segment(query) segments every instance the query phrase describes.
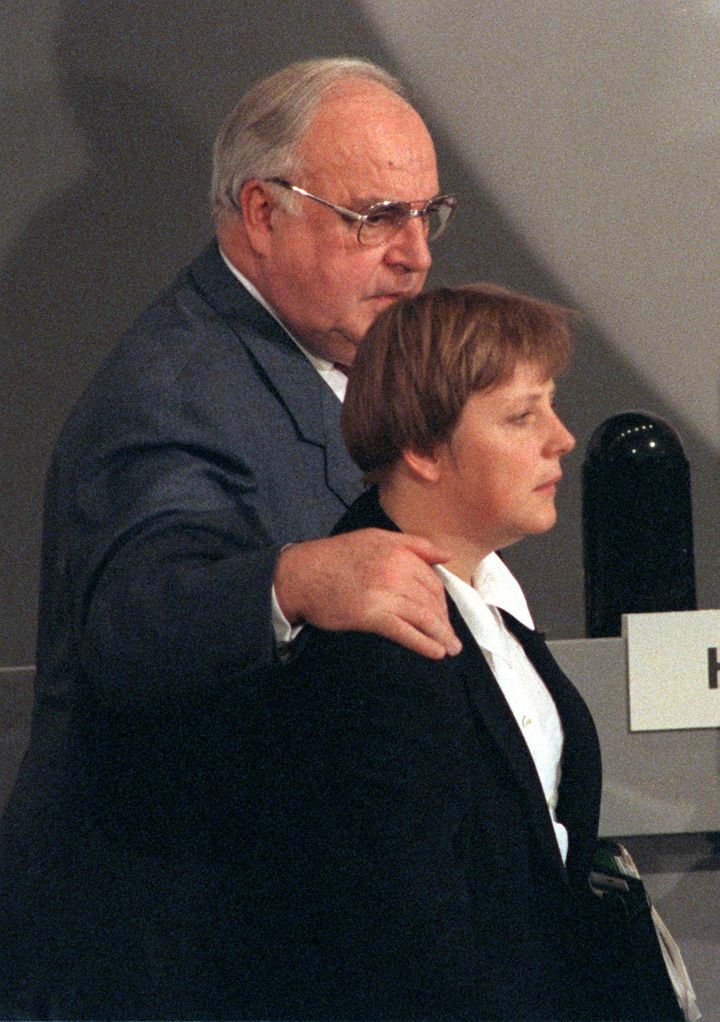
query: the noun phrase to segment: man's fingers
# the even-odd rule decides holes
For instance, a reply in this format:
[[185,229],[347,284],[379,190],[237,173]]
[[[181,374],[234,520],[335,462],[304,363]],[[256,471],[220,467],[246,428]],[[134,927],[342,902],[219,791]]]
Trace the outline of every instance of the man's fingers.
[[452,629],[447,614],[446,604],[444,598],[437,608],[410,598],[402,596],[398,596],[390,616],[400,620],[414,631],[439,646],[449,655],[456,655],[462,650],[462,645]]
[[448,652],[445,645],[434,640],[400,618],[389,615],[384,621],[378,624],[375,634],[380,634],[401,646],[428,658],[438,660],[444,658]]
[[[444,600],[439,611],[427,605],[405,597],[396,597],[392,602],[392,607],[387,609],[384,614],[379,614],[371,624],[370,629],[408,648],[439,659],[447,653],[451,656],[458,655],[464,646],[452,630],[446,614]],[[424,652],[428,650],[436,652]]]
[[409,549],[428,564],[444,563],[449,560],[452,555],[448,550],[423,537],[416,536],[408,534],[402,534],[402,545]]
[[439,575],[433,568],[426,565],[425,562],[417,560],[417,570],[414,577],[418,585],[424,587],[422,588],[438,601],[438,605],[445,605],[444,593],[445,591],[442,580]]

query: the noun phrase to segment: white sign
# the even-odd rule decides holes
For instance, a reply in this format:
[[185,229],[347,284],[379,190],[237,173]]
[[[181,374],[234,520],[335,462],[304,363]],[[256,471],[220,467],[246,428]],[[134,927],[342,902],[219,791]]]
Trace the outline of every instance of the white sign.
[[630,614],[622,616],[622,631],[627,643],[630,731],[667,730],[720,727],[720,610]]

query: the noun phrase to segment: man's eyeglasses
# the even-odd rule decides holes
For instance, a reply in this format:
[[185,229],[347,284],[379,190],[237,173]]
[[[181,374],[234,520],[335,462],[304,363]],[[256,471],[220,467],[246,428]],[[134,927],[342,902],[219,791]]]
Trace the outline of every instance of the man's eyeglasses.
[[359,212],[354,211],[319,197],[279,177],[272,177],[265,180],[326,206],[331,209],[347,222],[357,223],[357,239],[360,244],[367,247],[377,246],[386,242],[412,218],[420,217],[428,241],[434,241],[443,234],[455,213],[458,203],[457,197],[453,195],[438,195],[427,201],[408,202],[397,200],[388,200],[372,204]]

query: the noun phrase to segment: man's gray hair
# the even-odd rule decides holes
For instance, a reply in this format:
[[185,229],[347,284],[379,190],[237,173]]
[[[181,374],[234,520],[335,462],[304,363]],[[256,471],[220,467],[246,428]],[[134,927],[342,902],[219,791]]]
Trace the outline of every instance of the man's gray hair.
[[405,89],[396,78],[375,64],[359,58],[340,57],[315,59],[294,63],[259,81],[247,92],[221,125],[214,144],[211,196],[213,215],[216,223],[229,213],[239,213],[238,196],[244,182],[251,178],[292,177],[298,170],[297,151],[324,96],[343,79],[357,78],[376,83],[406,99]]

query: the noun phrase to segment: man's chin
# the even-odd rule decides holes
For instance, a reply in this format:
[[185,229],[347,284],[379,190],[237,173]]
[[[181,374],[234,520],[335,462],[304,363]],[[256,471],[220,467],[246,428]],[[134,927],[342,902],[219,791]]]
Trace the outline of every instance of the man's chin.
[[335,331],[323,338],[322,345],[318,344],[314,347],[309,349],[320,358],[333,363],[340,367],[350,368],[356,356],[361,339],[356,340],[346,335]]

